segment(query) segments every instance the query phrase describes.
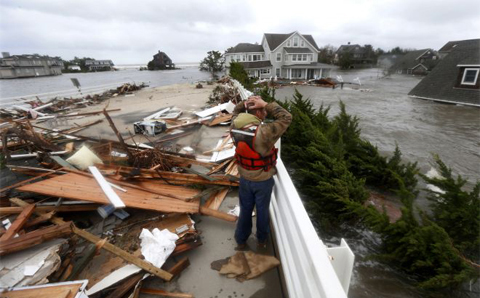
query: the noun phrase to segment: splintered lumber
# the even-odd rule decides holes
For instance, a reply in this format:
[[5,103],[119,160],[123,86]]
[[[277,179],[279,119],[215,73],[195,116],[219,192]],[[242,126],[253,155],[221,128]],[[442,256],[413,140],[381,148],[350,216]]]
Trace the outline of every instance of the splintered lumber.
[[204,206],[211,209],[216,210],[218,210],[221,204],[225,198],[229,190],[230,189],[226,188],[214,193],[206,202]]
[[[36,211],[47,212],[51,211],[62,212],[72,212],[87,211],[91,211],[95,210],[100,206],[96,204],[85,205],[87,204],[79,204],[80,205],[57,206],[59,207],[53,206],[40,206],[36,207]],[[18,214],[22,212],[24,208],[20,207],[0,207],[0,213],[1,215],[12,214]]]
[[[95,244],[103,242],[102,248],[118,256],[126,261],[135,265],[155,275],[167,281],[171,280],[173,276],[169,273],[152,265],[152,264],[133,255],[119,248],[105,240],[90,233],[84,230],[78,229],[72,222],[71,227],[71,231],[82,238]],[[66,224],[64,220],[58,217],[53,217],[49,220],[53,223],[57,225],[61,225]],[[11,202],[19,206],[26,206],[27,203],[17,198],[13,198],[15,199],[10,199]],[[41,215],[41,212],[36,211],[36,213]]]
[[142,279],[145,274],[144,275],[143,271],[132,276],[121,282],[121,285],[115,289],[112,293],[107,296],[106,298],[114,298],[123,297],[126,293],[137,285]]
[[[234,186],[238,186],[238,182],[232,181],[227,177],[223,175],[212,175],[211,177],[217,179],[213,181],[197,176],[199,175],[192,174],[178,173],[165,171],[161,171],[146,169],[140,169],[129,167],[114,167],[106,165],[97,165],[98,168],[104,170],[114,170],[118,173],[126,177],[135,178],[161,178],[175,184],[202,184],[215,185]],[[131,173],[135,173],[132,177]]]
[[113,121],[109,115],[106,109],[104,109],[103,112],[112,129],[116,135],[120,143],[127,154],[130,162],[132,162],[134,159],[133,155],[128,148],[121,135],[117,129]]
[[33,212],[35,208],[35,205],[29,205],[24,208],[24,209],[16,219],[14,222],[8,229],[2,237],[0,237],[0,242],[9,240],[14,237],[17,232],[20,231]]
[[224,122],[230,121],[233,115],[231,114],[225,114],[227,115],[223,115],[215,117],[209,124],[208,122],[208,126],[214,126]]
[[200,213],[204,215],[210,216],[228,221],[233,222],[237,221],[237,217],[233,215],[228,214],[220,211],[211,209],[203,206],[200,206]]
[[[65,175],[55,177],[20,187],[17,190],[37,193],[56,197],[60,197],[79,200],[83,200],[103,204],[108,204],[110,203],[103,192],[98,186],[96,181],[93,178],[75,173],[70,173]],[[118,190],[114,190],[124,203],[128,207],[166,212],[187,213],[199,213],[199,201],[187,202],[180,200],[163,197],[161,199],[159,195],[133,188],[129,186],[122,185],[128,192],[122,192]]]
[[23,185],[41,178],[44,177],[48,176],[55,173],[57,171],[50,171],[48,172],[35,177],[29,178],[31,179],[24,180],[15,184],[8,186],[4,188],[0,189],[0,193],[10,189],[15,188],[19,186]]
[[0,241],[0,255],[5,255],[14,252],[22,250],[44,242],[53,239],[61,237],[68,235],[72,233],[72,222],[65,222],[62,224],[40,229],[34,231],[6,241]]
[[83,282],[74,282],[76,283],[62,284],[63,283],[55,284],[49,284],[41,286],[28,287],[24,288],[14,288],[10,290],[2,292],[0,295],[0,297],[5,298],[33,298],[31,297],[40,298],[75,298],[82,288]]
[[185,269],[190,265],[190,261],[189,261],[188,257],[184,257],[179,261],[172,267],[167,271],[172,274],[174,277],[177,276]]
[[193,298],[195,297],[191,294],[181,293],[168,292],[164,290],[156,289],[145,288],[141,288],[140,291],[141,293],[153,295],[157,295],[165,297],[187,298]]
[[[152,265],[152,264],[146,261],[134,256],[127,252],[106,241],[105,242],[102,247],[102,248],[120,257],[128,262],[133,264],[161,278],[168,281],[172,279],[172,274],[169,273]],[[104,240],[86,231],[77,228],[73,225],[72,229],[74,233],[87,240],[93,243],[97,243]]]
[[88,166],[89,170],[92,174],[106,196],[112,205],[116,208],[124,208],[125,206],[124,202],[120,199],[120,198],[113,190],[110,184],[108,184],[108,183],[95,166]]
[[211,169],[207,174],[208,175],[214,174],[215,173],[223,169],[223,168],[232,160],[228,159],[226,160],[219,165],[216,166]]

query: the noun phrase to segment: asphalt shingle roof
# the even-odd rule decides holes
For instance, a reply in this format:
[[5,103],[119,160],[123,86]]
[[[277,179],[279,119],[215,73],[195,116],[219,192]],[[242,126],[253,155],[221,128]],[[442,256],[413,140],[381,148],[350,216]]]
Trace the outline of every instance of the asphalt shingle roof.
[[[293,33],[285,34],[279,34],[265,33],[265,37],[269,46],[271,51],[275,50],[282,43],[295,32],[291,32]],[[320,50],[319,49],[315,41],[311,35],[303,35],[304,34],[300,35],[303,36],[316,50]]]
[[264,52],[264,50],[262,46],[257,44],[245,43],[240,43],[228,51],[228,53],[236,53],[255,52]]
[[471,64],[480,64],[480,39],[474,40],[467,40],[459,42],[456,47],[452,48],[450,53],[440,61],[432,71],[410,91],[409,95],[414,96],[442,100],[455,102],[472,104],[480,106],[480,89],[455,88],[459,73],[459,67],[456,67],[463,61],[467,61]]

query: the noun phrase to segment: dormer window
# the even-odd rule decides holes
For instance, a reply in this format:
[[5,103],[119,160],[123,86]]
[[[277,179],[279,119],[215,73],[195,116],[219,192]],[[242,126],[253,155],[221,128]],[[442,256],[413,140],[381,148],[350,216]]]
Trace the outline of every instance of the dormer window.
[[291,43],[289,39],[287,42],[287,47],[290,47]]
[[301,47],[304,47],[305,45],[304,40],[301,40]]
[[466,68],[463,74],[462,80],[461,83],[463,85],[476,85],[479,73],[479,69],[477,68]]
[[293,42],[293,47],[298,47],[298,37],[294,37]]

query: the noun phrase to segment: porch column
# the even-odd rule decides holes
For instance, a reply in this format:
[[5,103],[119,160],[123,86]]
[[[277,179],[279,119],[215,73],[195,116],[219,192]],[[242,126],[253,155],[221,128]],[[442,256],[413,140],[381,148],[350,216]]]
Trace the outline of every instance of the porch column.
[[322,78],[323,73],[323,69],[320,69],[319,73],[320,73],[319,79],[320,78]]
[[290,81],[291,79],[291,70],[293,69],[288,69],[288,77]]
[[305,72],[304,79],[307,80],[308,69],[306,67]]

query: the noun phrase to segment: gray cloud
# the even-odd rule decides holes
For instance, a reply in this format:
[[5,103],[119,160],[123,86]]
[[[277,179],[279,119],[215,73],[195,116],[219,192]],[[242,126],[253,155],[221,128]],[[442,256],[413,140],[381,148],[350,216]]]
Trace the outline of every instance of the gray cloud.
[[325,3],[318,1],[299,1],[290,4],[275,2],[246,0],[241,2],[209,0],[175,1],[142,0],[134,1],[104,1],[86,0],[68,1],[38,0],[34,1],[20,0],[3,0],[0,4],[0,42],[2,51],[9,51],[13,54],[35,53],[61,56],[65,59],[71,59],[75,56],[88,56],[100,59],[112,59],[116,64],[133,63],[145,63],[159,50],[166,51],[175,62],[195,62],[201,60],[209,50],[224,50],[241,42],[261,42],[263,33],[289,33],[295,31],[305,34],[312,34],[319,46],[330,44],[337,47],[349,41],[353,43],[368,44],[388,50],[396,46],[408,48],[432,48],[437,49],[450,40],[478,38],[480,25],[480,4],[475,0],[416,1],[412,0],[364,1],[347,0]]

